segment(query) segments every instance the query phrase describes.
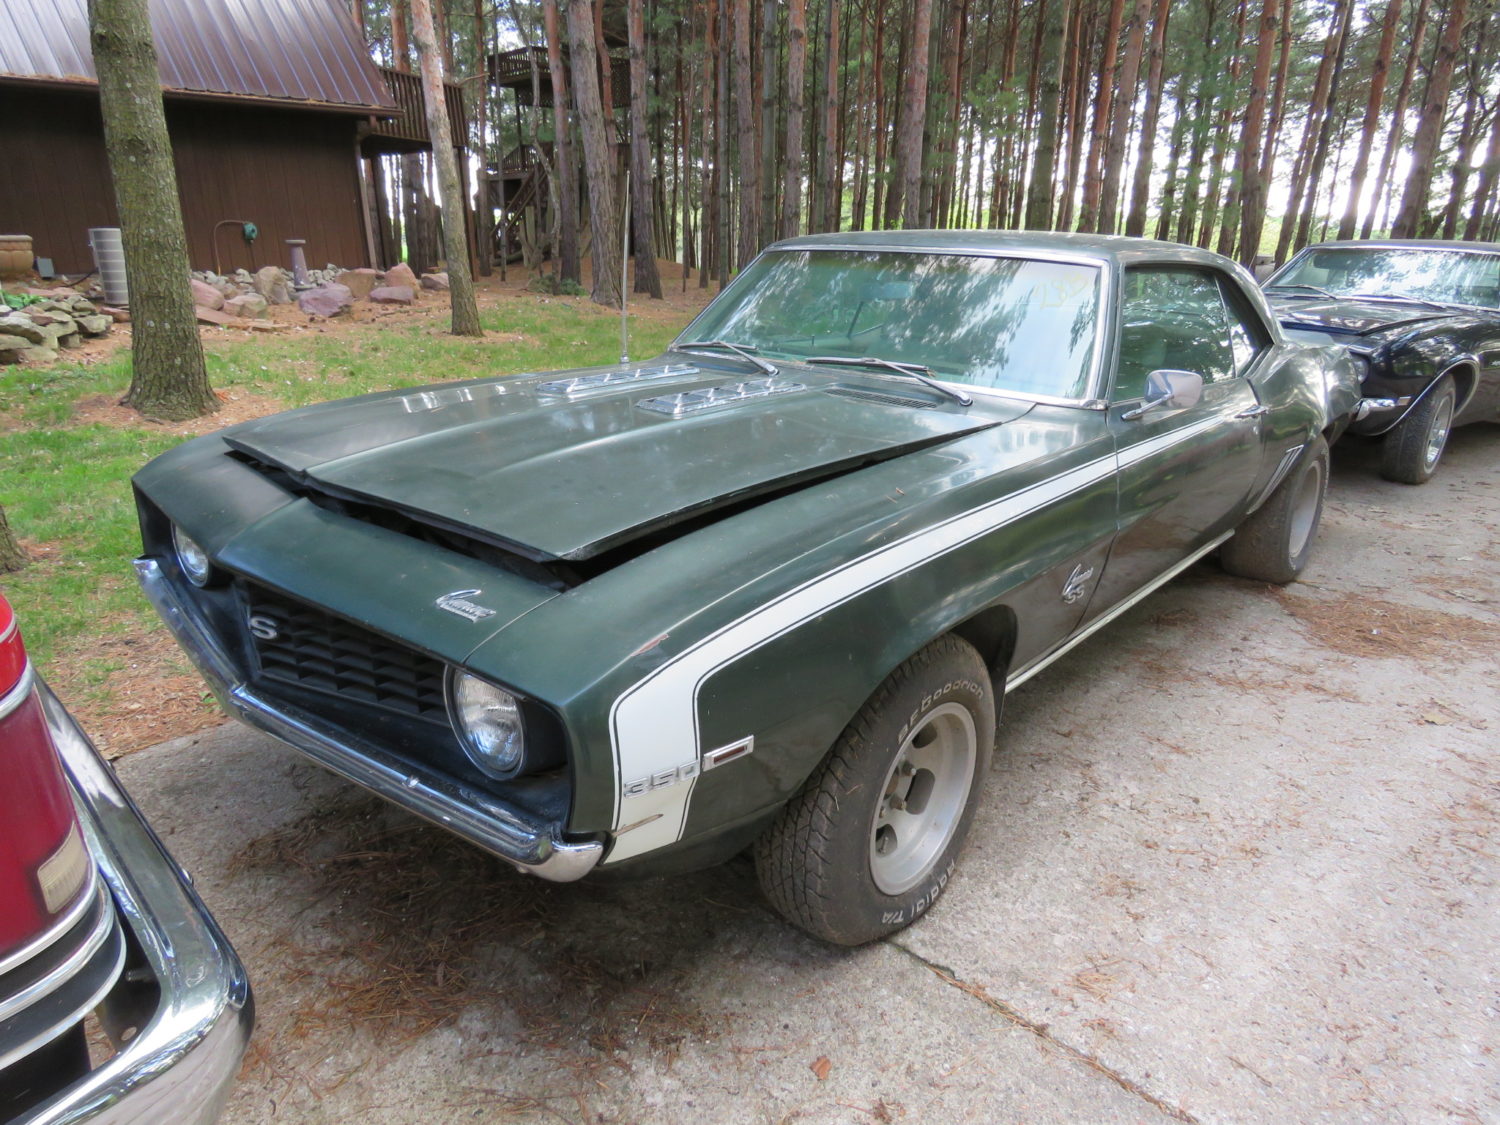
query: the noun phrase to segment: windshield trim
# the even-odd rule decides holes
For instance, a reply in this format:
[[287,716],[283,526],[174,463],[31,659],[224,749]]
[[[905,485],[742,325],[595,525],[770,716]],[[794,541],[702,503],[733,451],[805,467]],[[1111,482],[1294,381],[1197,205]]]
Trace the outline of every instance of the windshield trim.
[[[1032,251],[1012,248],[992,251],[976,249],[938,249],[898,246],[881,246],[849,241],[845,243],[820,243],[815,246],[781,246],[763,250],[741,269],[735,279],[699,312],[669,345],[669,350],[681,350],[682,341],[691,342],[694,325],[716,304],[737,287],[753,265],[769,254],[840,252],[870,253],[1019,260],[1091,266],[1098,269],[1100,298],[1085,393],[1079,396],[1056,396],[990,387],[944,379],[934,373],[934,381],[963,393],[1039,404],[1099,410],[1108,409],[1101,393],[1101,381],[1105,373],[1103,359],[1113,315],[1115,298],[1110,258],[1103,255],[1052,249]],[[868,373],[878,378],[901,381],[900,375],[871,369]],[[796,358],[784,358],[779,362],[797,364]]]

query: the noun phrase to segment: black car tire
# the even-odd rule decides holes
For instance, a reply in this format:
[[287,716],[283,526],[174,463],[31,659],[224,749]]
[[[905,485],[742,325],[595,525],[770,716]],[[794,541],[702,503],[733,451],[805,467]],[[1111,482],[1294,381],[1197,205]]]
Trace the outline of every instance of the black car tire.
[[1435,382],[1401,422],[1385,435],[1381,450],[1381,473],[1387,480],[1413,485],[1423,484],[1432,477],[1441,459],[1451,428],[1456,402],[1456,390],[1452,376],[1444,374]]
[[1297,578],[1310,556],[1319,526],[1329,474],[1329,451],[1326,441],[1320,435],[1311,443],[1273,494],[1239,526],[1220,552],[1221,565],[1229,574],[1280,585],[1288,584]]
[[860,945],[904,928],[931,907],[948,883],[980,797],[994,745],[995,706],[989,671],[979,653],[962,639],[948,635],[927,646],[893,671],[861,708],[830,751],[755,846],[756,870],[765,897],[786,919],[816,937],[842,946]]

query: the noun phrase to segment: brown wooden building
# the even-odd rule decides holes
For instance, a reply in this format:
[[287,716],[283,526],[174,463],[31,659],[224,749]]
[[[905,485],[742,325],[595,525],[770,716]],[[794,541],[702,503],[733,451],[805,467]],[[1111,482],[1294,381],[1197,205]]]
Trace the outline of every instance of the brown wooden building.
[[[191,261],[195,268],[230,269],[289,264],[285,239],[305,239],[308,264],[389,265],[376,260],[368,181],[361,170],[361,155],[426,146],[419,94],[414,107],[394,98],[415,80],[376,68],[343,0],[242,0],[234,5],[188,0],[152,0],[150,5]],[[31,235],[36,256],[50,258],[60,273],[82,273],[94,267],[86,236],[90,227],[119,225],[105,151],[96,80],[87,34],[86,0],[3,0],[0,4],[0,114],[6,136],[0,168],[0,232]],[[260,237],[247,244],[240,223],[255,223]]]

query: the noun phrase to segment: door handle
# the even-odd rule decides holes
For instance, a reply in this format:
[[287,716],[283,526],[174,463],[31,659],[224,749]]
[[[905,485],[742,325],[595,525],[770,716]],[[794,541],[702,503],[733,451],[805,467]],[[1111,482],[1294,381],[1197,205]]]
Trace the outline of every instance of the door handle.
[[1248,419],[1263,416],[1269,413],[1270,409],[1267,405],[1259,404],[1241,411],[1233,416],[1237,419]]

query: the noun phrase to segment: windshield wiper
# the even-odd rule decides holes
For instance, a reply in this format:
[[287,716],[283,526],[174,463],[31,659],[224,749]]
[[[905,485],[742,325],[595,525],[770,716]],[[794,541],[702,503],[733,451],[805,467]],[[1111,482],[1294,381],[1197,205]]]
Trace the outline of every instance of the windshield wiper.
[[1324,289],[1309,284],[1295,283],[1277,283],[1265,286],[1266,291],[1278,289],[1295,290],[1305,290],[1317,296],[1336,299],[1336,295]]
[[738,344],[725,340],[716,340],[694,341],[674,346],[677,350],[688,351],[695,349],[723,349],[731,351],[769,376],[774,376],[780,373],[776,366],[752,353],[758,349],[753,345]]
[[1355,293],[1347,295],[1348,299],[1353,299],[1407,303],[1421,305],[1442,311],[1446,309],[1446,305],[1426,299],[1400,294]]
[[971,397],[945,385],[933,378],[931,369],[919,364],[896,361],[875,357],[816,356],[806,358],[803,362],[822,365],[880,367],[914,378],[965,407],[971,406],[973,402]]

